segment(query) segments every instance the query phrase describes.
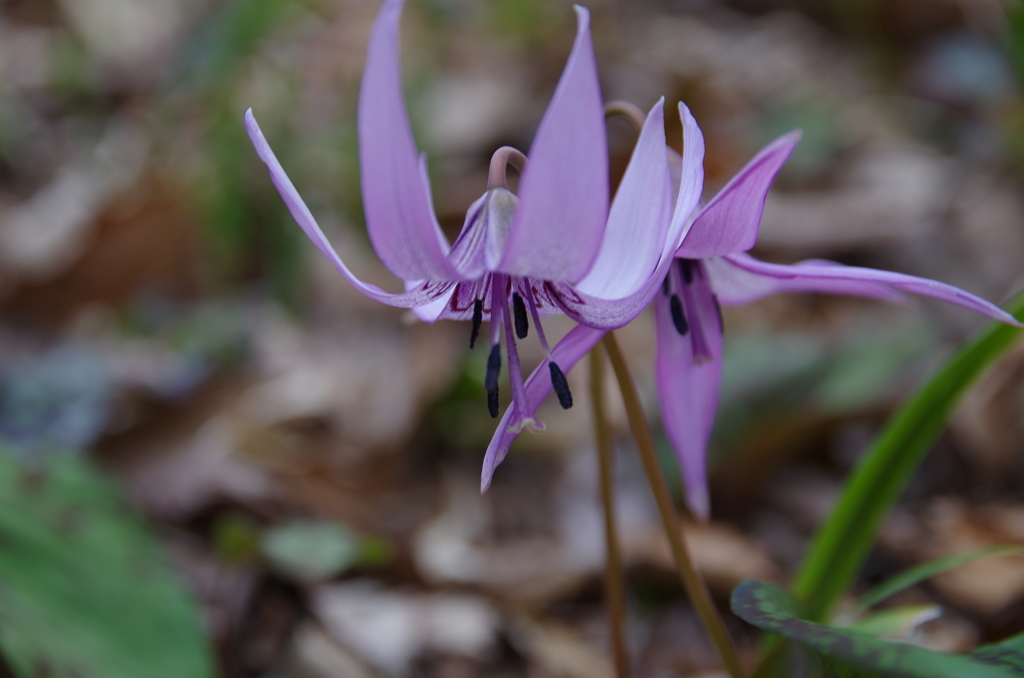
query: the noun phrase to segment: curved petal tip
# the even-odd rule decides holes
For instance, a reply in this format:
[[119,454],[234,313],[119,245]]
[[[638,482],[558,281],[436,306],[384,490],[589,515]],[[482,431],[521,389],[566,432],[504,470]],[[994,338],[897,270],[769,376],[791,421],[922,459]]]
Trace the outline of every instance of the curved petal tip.
[[497,270],[508,274],[558,282],[577,282],[585,276],[598,254],[607,219],[608,207],[608,162],[604,112],[596,61],[589,29],[589,11],[577,5],[578,29],[572,50],[532,144],[519,186],[520,202]]
[[588,7],[578,4],[574,4],[573,8],[577,15],[578,29],[578,33],[589,30],[589,21],[590,15]]
[[700,259],[736,253],[751,249],[756,242],[767,195],[776,177],[802,135],[798,129],[775,140],[766,146],[739,171],[716,196],[711,199],[695,218],[677,253],[682,258]]

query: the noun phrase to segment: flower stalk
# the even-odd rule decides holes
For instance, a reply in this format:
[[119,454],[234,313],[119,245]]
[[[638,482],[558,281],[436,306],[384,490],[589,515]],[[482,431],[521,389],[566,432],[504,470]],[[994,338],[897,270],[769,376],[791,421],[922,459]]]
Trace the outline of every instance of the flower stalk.
[[604,409],[605,378],[603,361],[599,348],[589,352],[592,411],[599,467],[600,491],[604,517],[606,552],[605,588],[608,612],[609,634],[617,678],[629,678],[631,674],[629,657],[624,632],[626,606],[625,580],[616,522],[614,492],[614,463],[610,437]]
[[744,678],[744,673],[738,655],[710,594],[707,585],[694,565],[683,537],[678,516],[667,485],[659,467],[652,437],[632,378],[613,332],[607,332],[602,339],[602,343],[610,359],[625,405],[628,420],[667,536],[680,579],[706,630],[720,655],[731,678]]

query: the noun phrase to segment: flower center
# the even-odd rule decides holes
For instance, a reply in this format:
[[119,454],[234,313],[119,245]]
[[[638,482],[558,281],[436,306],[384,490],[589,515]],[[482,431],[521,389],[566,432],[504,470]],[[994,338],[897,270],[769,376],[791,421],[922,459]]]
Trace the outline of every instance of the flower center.
[[678,334],[691,342],[693,351],[693,361],[698,364],[713,360],[713,353],[708,341],[707,331],[722,333],[723,329],[720,306],[708,283],[707,274],[701,261],[679,258],[663,282],[663,303],[667,303],[673,324]]
[[485,301],[489,301],[490,321],[490,349],[484,382],[489,412],[495,419],[499,413],[498,383],[502,364],[501,339],[503,333],[515,414],[509,428],[519,431],[528,426],[539,429],[544,427],[530,415],[516,342],[529,335],[531,320],[539,341],[547,357],[552,385],[562,407],[567,409],[572,406],[573,400],[565,375],[553,359],[540,319],[540,305],[537,298],[536,280],[492,272],[477,289],[489,299],[477,298],[474,303],[473,323],[470,343],[472,348],[478,338],[483,318]]
[[501,259],[514,218],[518,199],[507,187],[506,171],[509,164],[522,173],[527,158],[512,147],[502,147],[492,156],[487,191],[470,208],[462,231],[452,247],[450,257],[460,271],[476,278],[459,282],[449,302],[452,313],[472,320],[470,349],[476,345],[485,316],[490,320],[490,350],[484,379],[489,413],[496,418],[499,412],[498,385],[502,361],[500,345],[503,332],[515,412],[508,428],[517,431],[527,426],[543,428],[530,414],[516,343],[529,335],[531,317],[541,345],[548,359],[551,382],[562,408],[572,407],[572,396],[564,373],[554,361],[540,322],[541,311],[556,308],[543,281],[500,273],[493,270]]

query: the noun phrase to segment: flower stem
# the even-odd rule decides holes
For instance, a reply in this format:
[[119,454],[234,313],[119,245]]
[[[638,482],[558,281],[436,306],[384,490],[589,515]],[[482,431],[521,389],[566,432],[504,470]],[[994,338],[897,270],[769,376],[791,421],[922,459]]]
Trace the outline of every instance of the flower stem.
[[614,474],[611,442],[604,409],[605,375],[601,351],[596,349],[590,351],[590,384],[594,426],[599,466],[601,499],[603,508],[606,545],[606,576],[605,585],[607,600],[610,637],[617,678],[630,678],[630,663],[624,636],[625,608],[626,610],[624,576],[616,522],[613,484]]
[[681,581],[706,630],[717,649],[731,678],[745,678],[738,656],[705,582],[691,560],[672,499],[658,463],[653,440],[630,373],[613,333],[608,331],[602,341],[610,360],[624,400],[628,420],[665,529]]

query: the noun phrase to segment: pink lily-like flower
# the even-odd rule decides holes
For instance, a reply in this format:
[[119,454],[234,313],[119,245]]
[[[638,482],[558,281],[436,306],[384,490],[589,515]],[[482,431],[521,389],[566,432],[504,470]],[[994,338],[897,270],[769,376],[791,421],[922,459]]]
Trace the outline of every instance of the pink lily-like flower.
[[[953,303],[1007,324],[1022,325],[1013,316],[985,300],[947,284],[903,274],[849,266],[822,260],[808,260],[790,266],[761,262],[745,252],[755,245],[767,193],[801,135],[793,131],[765,147],[713,198],[695,213],[675,254],[675,264],[661,280],[663,289],[653,300],[657,341],[657,384],[664,428],[680,461],[688,505],[694,514],[705,519],[710,512],[706,467],[707,447],[716,415],[722,375],[722,319],[719,304],[736,305],[749,303],[773,294],[789,292],[814,292],[902,301],[905,291]],[[573,329],[553,350],[552,357],[567,371],[600,340],[605,331],[581,324]],[[482,489],[487,489],[496,466],[502,461],[518,433],[503,426],[518,402],[507,411],[486,453],[482,475]],[[551,390],[533,374],[526,382],[527,405],[535,410]]]
[[[572,51],[527,157],[512,148],[501,148],[492,157],[487,191],[469,207],[461,234],[450,247],[434,215],[424,156],[418,154],[403,98],[399,52],[399,22],[404,0],[387,0],[379,11],[371,33],[359,100],[358,125],[363,203],[371,244],[386,268],[405,282],[406,292],[393,294],[357,279],[337,255],[270,148],[250,109],[245,116],[247,131],[275,186],[306,235],[352,285],[366,296],[389,305],[413,309],[419,318],[431,322],[443,318],[472,321],[471,348],[485,319],[490,321],[490,353],[485,381],[490,413],[497,418],[502,327],[515,406],[502,422],[505,430],[517,433],[527,426],[542,428],[527,401],[515,340],[526,337],[531,318],[546,354],[547,391],[554,390],[566,409],[572,401],[559,358],[550,352],[539,318],[569,309],[576,320],[607,330],[627,324],[648,305],[670,265],[687,218],[698,202],[702,185],[703,140],[688,110],[680,106],[688,147],[680,161],[678,195],[673,211],[670,172],[666,158],[662,100],[651,110],[615,200],[609,210],[606,136],[604,114],[586,8],[575,6],[579,26]],[[517,196],[508,190],[504,175],[510,163],[522,172]]]

